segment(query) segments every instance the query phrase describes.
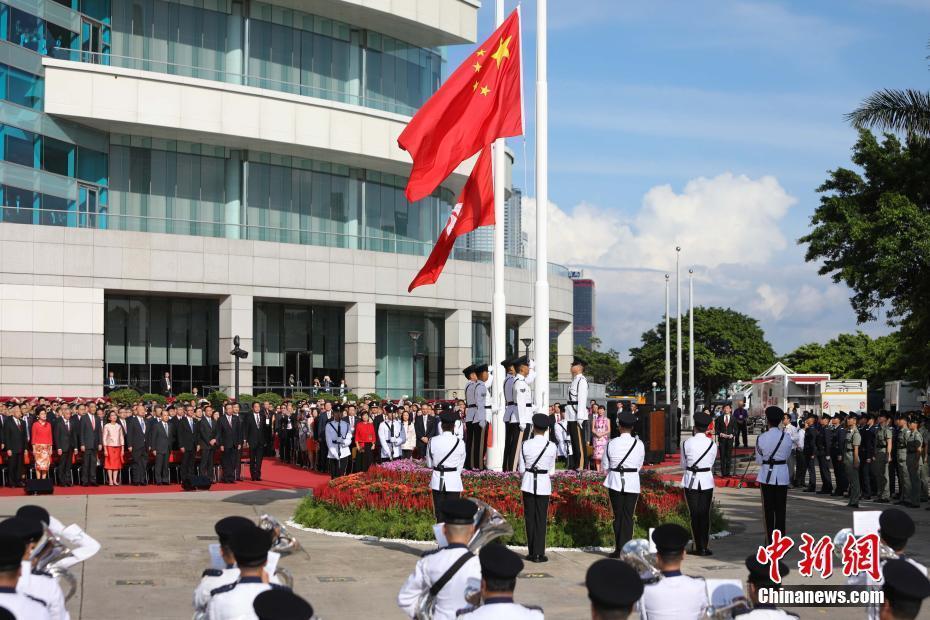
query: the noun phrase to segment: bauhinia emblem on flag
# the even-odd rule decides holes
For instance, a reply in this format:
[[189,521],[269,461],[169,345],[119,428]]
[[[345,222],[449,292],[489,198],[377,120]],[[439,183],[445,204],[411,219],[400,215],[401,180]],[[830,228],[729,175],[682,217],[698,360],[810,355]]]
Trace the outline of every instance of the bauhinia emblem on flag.
[[469,177],[427,261],[408,287],[408,292],[419,286],[436,282],[441,273],[454,245],[456,238],[472,231],[479,227],[494,224],[494,202],[491,159],[492,147],[487,145],[481,152]]
[[523,134],[519,10],[515,10],[500,26],[449,78],[415,115],[398,139],[399,146],[411,154],[413,166],[406,190],[407,200],[414,202],[430,195],[460,164],[497,139]]

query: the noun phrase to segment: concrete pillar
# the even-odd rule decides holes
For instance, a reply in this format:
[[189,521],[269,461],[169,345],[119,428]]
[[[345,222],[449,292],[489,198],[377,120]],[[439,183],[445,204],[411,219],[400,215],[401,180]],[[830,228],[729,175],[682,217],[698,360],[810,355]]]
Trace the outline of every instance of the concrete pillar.
[[346,309],[345,316],[345,378],[350,390],[359,395],[375,392],[376,382],[376,304],[372,302],[362,302],[353,304]]
[[472,357],[472,311],[461,309],[452,312],[447,315],[444,322],[445,340],[445,380],[444,384],[447,397],[451,398],[454,391],[459,399],[464,397],[464,387],[465,381],[462,370],[473,362]]
[[570,367],[573,356],[573,323],[561,323],[559,328],[557,342],[557,375],[558,381],[571,381],[571,372]]
[[242,2],[234,1],[231,6],[231,13],[227,18],[227,49],[225,61],[226,83],[242,84],[244,71],[244,44],[243,40],[244,20]]
[[242,164],[240,151],[231,151],[229,157],[225,162],[225,186],[226,200],[224,217],[225,225],[225,237],[231,239],[239,239],[245,237],[242,233],[240,224],[242,201],[241,190]]
[[234,396],[235,374],[235,359],[229,354],[233,347],[233,336],[240,336],[240,347],[249,353],[249,357],[240,361],[239,384],[239,392],[251,394],[253,377],[252,369],[254,356],[253,343],[253,297],[248,295],[230,295],[221,299],[219,307],[219,383],[229,396]]

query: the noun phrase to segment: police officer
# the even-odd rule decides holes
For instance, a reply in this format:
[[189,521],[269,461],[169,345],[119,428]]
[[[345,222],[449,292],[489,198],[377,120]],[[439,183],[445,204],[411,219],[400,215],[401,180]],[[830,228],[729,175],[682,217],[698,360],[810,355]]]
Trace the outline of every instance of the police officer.
[[[921,499],[930,499],[928,485],[930,485],[930,469],[928,469],[928,447],[930,447],[930,418],[926,415],[921,415],[921,423],[919,430],[922,442],[919,468],[921,487]],[[930,506],[926,509],[930,511]]]
[[333,418],[325,424],[325,441],[327,448],[330,473],[332,479],[345,475],[351,452],[352,432],[350,423],[342,417],[342,406],[337,404],[333,406]]
[[860,428],[861,442],[859,453],[860,461],[859,473],[861,493],[862,499],[869,500],[872,498],[873,491],[878,485],[873,483],[874,475],[872,469],[872,464],[875,458],[875,439],[876,435],[875,416],[872,412],[866,412],[861,415],[861,419],[864,419],[864,425]]
[[26,593],[17,590],[17,584],[20,578],[22,569],[22,559],[26,554],[26,545],[20,536],[6,531],[0,531],[0,607],[12,613],[14,618],[34,620],[49,620],[48,606],[46,602]]
[[69,620],[70,616],[66,608],[63,592],[54,577],[48,573],[33,569],[31,561],[31,555],[44,533],[43,523],[36,519],[26,519],[18,517],[12,517],[0,522],[0,532],[18,537],[22,542],[25,551],[21,556],[21,572],[16,586],[16,590],[44,603],[49,617],[53,620]]
[[286,589],[271,589],[259,594],[253,602],[253,609],[258,620],[312,620],[314,613],[313,607],[301,597]]
[[443,534],[449,545],[439,549],[425,553],[399,591],[397,601],[399,607],[410,619],[415,617],[420,597],[430,592],[434,585],[441,585],[435,595],[434,620],[450,620],[455,618],[457,611],[467,606],[465,595],[468,588],[479,589],[482,575],[479,559],[468,550],[467,545],[475,533],[474,518],[478,508],[475,503],[465,499],[453,498],[442,503]]
[[634,605],[638,602],[644,591],[643,583],[638,572],[625,562],[618,562],[607,559],[601,559],[590,565],[586,574],[585,583],[591,605],[591,620],[624,620],[631,615]]
[[887,561],[883,568],[884,583],[882,589],[884,593],[884,599],[880,611],[880,619],[885,620],[890,620],[894,618],[916,618],[919,614],[922,601],[930,595],[930,581],[916,568],[905,560],[896,559]]
[[517,554],[498,543],[491,543],[484,546],[478,554],[481,568],[481,605],[466,611],[458,611],[458,618],[466,618],[470,620],[543,620],[544,614],[542,608],[522,605],[514,602],[514,593],[519,573],[523,570],[524,564]]
[[453,411],[444,411],[440,416],[441,434],[431,438],[426,451],[426,465],[433,470],[430,484],[437,523],[442,521],[442,514],[441,507],[451,499],[458,499],[463,489],[461,472],[466,460],[466,454],[465,443],[453,433],[457,417]]
[[804,417],[804,436],[802,452],[805,465],[800,483],[804,484],[804,476],[807,476],[808,483],[803,492],[816,492],[816,469],[815,465],[816,455],[816,439],[818,420],[816,416],[809,414]]
[[896,432],[894,436],[894,450],[896,477],[898,484],[898,493],[899,499],[894,503],[911,507],[916,507],[911,505],[910,498],[911,494],[910,483],[910,477],[907,471],[908,441],[910,432],[907,423],[907,417],[903,414],[898,414],[895,419],[896,427]]
[[570,469],[585,469],[586,445],[584,439],[587,435],[584,428],[588,421],[588,385],[587,380],[583,373],[585,369],[585,361],[575,358],[571,365],[572,380],[569,390],[568,400],[566,404],[566,416],[572,448],[571,462]]
[[277,584],[266,583],[263,577],[272,541],[272,533],[251,523],[233,530],[229,543],[240,573],[238,578],[232,583],[217,587],[211,591],[207,611],[208,620],[232,620],[242,618],[244,609],[251,610],[255,598],[262,592],[272,589],[281,589],[286,587]]
[[786,533],[786,513],[787,493],[790,476],[787,464],[788,456],[792,448],[790,438],[778,426],[784,414],[778,406],[770,406],[764,411],[769,429],[760,435],[756,442],[755,462],[759,465],[757,480],[761,489],[763,516],[766,532],[766,545],[771,542],[774,529]]
[[476,365],[476,373],[477,383],[474,391],[475,397],[475,413],[474,422],[475,438],[472,444],[471,462],[473,469],[480,470],[485,469],[486,429],[491,417],[492,406],[488,390],[493,382],[493,373],[487,364]]
[[683,471],[682,485],[690,516],[692,536],[694,543],[693,553],[700,556],[711,555],[711,551],[707,547],[709,541],[710,515],[715,484],[712,472],[717,452],[717,447],[713,440],[705,434],[712,419],[710,414],[700,412],[694,414],[693,420],[694,434],[683,443],[681,450],[681,464]]
[[516,466],[517,442],[521,431],[516,403],[513,392],[514,382],[516,378],[516,373],[512,359],[505,359],[501,363],[507,373],[503,383],[503,394],[505,405],[504,415],[505,431],[505,439],[503,471],[514,471]]
[[475,394],[478,383],[476,365],[473,364],[463,369],[463,373],[467,380],[464,390],[465,410],[465,426],[466,456],[465,469],[474,469],[475,465],[473,462],[472,457],[475,451],[474,448],[480,429],[476,431],[477,423],[477,406]]
[[640,493],[640,480],[639,473],[644,461],[645,452],[643,443],[631,434],[637,418],[631,412],[618,412],[617,419],[620,435],[609,442],[606,447],[601,462],[602,470],[607,474],[604,485],[608,490],[609,497],[614,516],[613,523],[615,538],[615,551],[610,554],[610,558],[619,558],[624,544],[633,538],[635,507]]
[[677,524],[662,524],[653,531],[652,538],[656,548],[656,565],[664,577],[654,583],[646,585],[638,606],[640,617],[646,620],[654,618],[659,619],[698,618],[708,604],[707,586],[704,579],[682,575],[681,568],[685,555],[685,547],[689,538],[689,532]]
[[849,501],[847,506],[857,508],[861,495],[859,472],[861,466],[860,451],[862,439],[857,426],[858,417],[854,412],[850,412],[845,420],[847,425],[844,438],[843,455],[845,470],[849,491]]
[[235,558],[229,544],[230,537],[236,529],[253,524],[251,520],[238,516],[229,516],[219,520],[213,526],[219,542],[219,552],[224,568],[208,568],[203,571],[201,580],[194,592],[193,603],[195,620],[205,620],[211,592],[218,587],[232,583],[239,577],[239,570],[235,563]]
[[554,471],[558,448],[546,438],[550,420],[546,414],[535,414],[532,419],[534,437],[522,444],[518,470],[522,473],[521,489],[523,498],[525,525],[527,537],[528,553],[526,560],[534,562],[546,562],[545,547],[549,498],[552,491],[550,472]]
[[[738,616],[740,620],[747,619],[761,619],[772,620],[798,618],[799,616],[777,609],[773,604],[759,603],[759,590],[763,588],[770,590],[780,590],[782,585],[771,580],[770,575],[770,567],[768,563],[762,563],[758,561],[755,553],[746,558],[745,565],[749,573],[747,579],[747,592],[752,608],[744,613],[734,614],[734,618]],[[778,561],[778,567],[783,578],[791,571],[786,563]]]
[[835,484],[831,496],[843,497],[848,489],[849,481],[846,472],[844,455],[847,430],[845,412],[840,411],[837,415],[832,418],[827,431],[830,448],[829,453]]
[[893,449],[892,445],[893,433],[889,420],[889,414],[882,409],[878,415],[878,425],[875,430],[875,456],[873,460],[872,467],[876,482],[876,502],[883,503],[890,503],[889,469],[892,461]]
[[816,494],[832,494],[833,490],[833,485],[831,480],[829,464],[829,450],[830,446],[829,441],[832,436],[832,431],[828,433],[828,427],[831,417],[827,414],[823,414],[818,427],[814,442],[816,455],[821,481],[821,490]]
[[910,501],[911,507],[919,507],[921,488],[919,473],[919,468],[922,449],[922,439],[918,427],[919,415],[914,412],[908,421],[909,430],[907,436],[906,460],[907,474],[909,476],[910,496]]

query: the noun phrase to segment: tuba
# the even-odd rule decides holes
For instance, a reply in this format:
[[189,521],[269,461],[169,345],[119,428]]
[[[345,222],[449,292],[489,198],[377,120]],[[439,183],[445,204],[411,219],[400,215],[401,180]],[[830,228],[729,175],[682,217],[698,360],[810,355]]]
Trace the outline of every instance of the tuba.
[[[476,556],[484,546],[498,538],[512,536],[513,528],[498,511],[486,503],[475,498],[467,498],[478,506],[474,521],[476,530],[468,544],[468,550]],[[418,602],[415,616],[416,620],[432,620],[435,607],[435,597],[428,591],[423,594]],[[480,590],[473,588],[468,588],[465,593],[465,597],[469,604],[475,607],[480,606]]]
[[273,536],[271,551],[277,552],[283,556],[294,552],[300,549],[300,544],[277,519],[268,514],[261,514],[258,524],[260,528],[272,532]]
[[[843,528],[837,532],[833,539],[834,549],[834,554],[839,557],[848,539],[854,535],[852,528]],[[883,562],[892,559],[898,559],[898,553],[881,540],[879,542],[879,559]]]
[[631,565],[639,574],[642,581],[646,584],[654,583],[658,581],[662,578],[662,574],[656,566],[655,559],[655,554],[649,551],[649,542],[645,539],[632,539],[623,545],[619,559]]
[[734,598],[724,605],[715,606],[709,605],[702,610],[701,620],[728,620],[734,617],[738,613],[744,613],[752,609],[751,601],[744,596],[739,596]]
[[64,567],[60,564],[61,560],[72,557],[72,547],[63,539],[55,535],[49,530],[48,526],[44,526],[44,534],[30,555],[30,561],[35,570],[48,573],[58,582],[62,589],[66,602],[76,593],[77,583],[75,577]]

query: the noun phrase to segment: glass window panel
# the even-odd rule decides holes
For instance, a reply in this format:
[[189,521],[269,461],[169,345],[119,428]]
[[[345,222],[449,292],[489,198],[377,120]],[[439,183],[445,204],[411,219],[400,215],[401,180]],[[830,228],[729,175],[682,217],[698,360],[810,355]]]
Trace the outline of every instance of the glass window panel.
[[78,164],[77,175],[79,179],[100,185],[107,185],[108,173],[108,154],[84,147],[79,147],[78,152]]
[[42,211],[40,217],[40,224],[47,225],[64,226],[68,224],[68,218],[69,210],[75,203],[65,198],[47,195],[42,195],[41,199],[42,203]]
[[172,299],[170,309],[169,356],[169,363],[173,365],[188,365],[188,336],[191,320],[191,301],[186,299]]
[[129,313],[129,301],[125,298],[115,298],[111,297],[106,300],[105,331],[105,365],[126,363],[127,330]]
[[53,57],[67,60],[72,58],[72,54],[69,50],[75,47],[76,34],[67,29],[50,22],[45,23],[46,28],[45,37],[40,40],[40,46],[38,51],[44,55],[54,56]]
[[17,128],[6,125],[2,126],[4,141],[4,160],[10,162],[20,164],[29,167],[35,167],[35,153],[34,146],[36,138],[36,134]]
[[40,41],[44,40],[44,22],[40,18],[15,8],[9,7],[9,12],[8,41],[35,51],[39,51]]
[[1,221],[13,223],[33,223],[33,211],[35,198],[37,194],[29,190],[7,186],[3,186],[3,201],[4,207]]
[[146,356],[148,340],[148,321],[149,317],[147,304],[144,300],[137,298],[130,298],[129,306],[127,361],[131,364],[147,364]]
[[[208,327],[210,316],[210,308],[211,304],[200,300],[191,300],[190,330],[189,334],[190,344],[190,363],[195,369],[205,364],[207,359]],[[202,381],[207,381],[208,375],[204,374]]]
[[39,77],[12,67],[6,67],[7,72],[6,90],[4,98],[12,103],[24,106],[33,109],[38,109],[42,108],[43,80]]
[[74,177],[74,165],[75,145],[45,136],[43,140],[43,164],[42,168],[47,171],[66,176]]
[[158,298],[147,299],[151,312],[151,316],[149,328],[149,363],[163,365],[168,364],[169,330],[168,324],[170,308],[168,299]]
[[302,351],[306,350],[309,343],[309,337],[310,311],[308,307],[296,307],[288,306],[284,308],[284,327],[285,349],[289,351]]

